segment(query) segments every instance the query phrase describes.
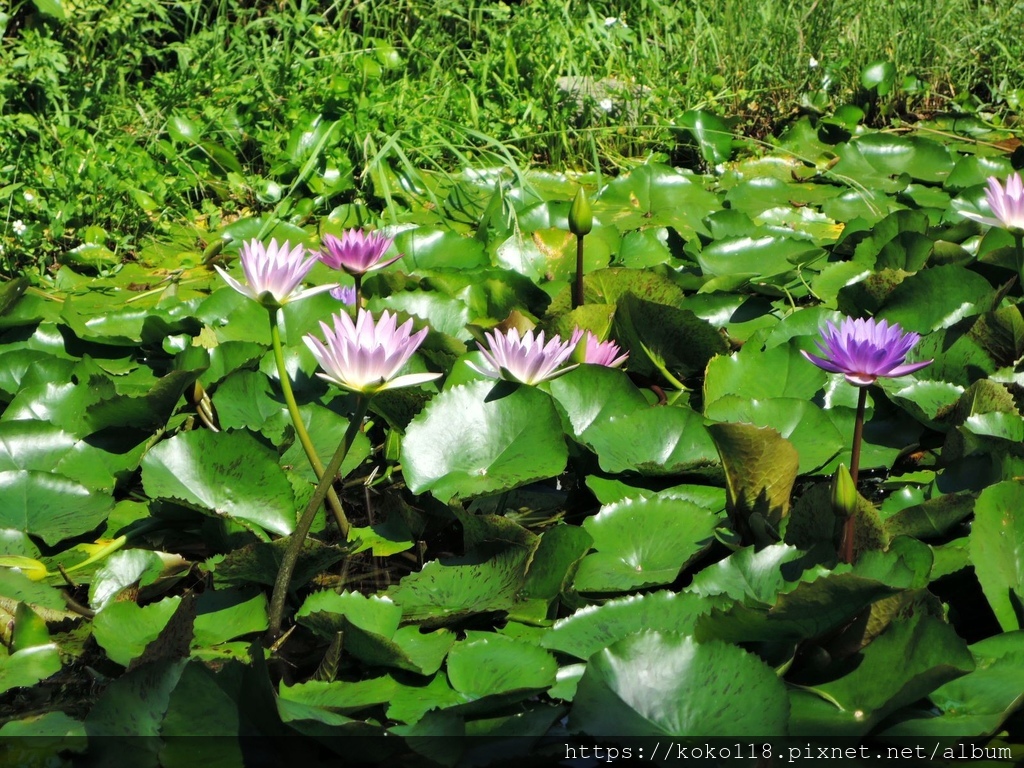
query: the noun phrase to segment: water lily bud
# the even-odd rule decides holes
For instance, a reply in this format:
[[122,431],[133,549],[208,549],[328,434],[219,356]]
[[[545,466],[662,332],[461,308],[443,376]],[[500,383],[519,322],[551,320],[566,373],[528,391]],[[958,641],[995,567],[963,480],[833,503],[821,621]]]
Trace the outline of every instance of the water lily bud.
[[833,508],[837,515],[846,518],[851,517],[856,511],[858,499],[857,489],[848,470],[845,465],[840,464],[832,479],[831,488],[831,500]]
[[575,196],[571,205],[568,218],[569,228],[570,232],[578,236],[582,236],[590,233],[593,227],[593,214],[585,193],[582,186]]

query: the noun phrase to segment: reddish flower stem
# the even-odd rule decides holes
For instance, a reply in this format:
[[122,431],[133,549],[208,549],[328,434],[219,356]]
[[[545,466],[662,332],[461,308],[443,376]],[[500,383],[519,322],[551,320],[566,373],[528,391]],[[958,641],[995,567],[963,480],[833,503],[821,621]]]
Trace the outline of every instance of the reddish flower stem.
[[584,304],[584,284],[583,280],[584,276],[584,234],[576,235],[577,242],[575,283],[572,298],[572,308],[574,309]]
[[[859,387],[859,396],[855,421],[851,460],[850,475],[855,488],[858,482],[859,468],[865,411],[866,407],[867,387]],[[841,556],[842,561],[849,564],[854,563],[854,555],[856,512],[854,511],[847,519],[845,523]]]

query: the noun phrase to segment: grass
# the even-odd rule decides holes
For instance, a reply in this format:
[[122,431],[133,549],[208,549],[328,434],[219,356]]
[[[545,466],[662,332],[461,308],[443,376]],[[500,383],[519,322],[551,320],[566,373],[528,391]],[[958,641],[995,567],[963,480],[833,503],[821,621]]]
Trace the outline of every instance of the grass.
[[[317,3],[300,0],[180,0],[82,0],[73,6],[53,0],[20,0],[0,21],[5,28],[0,46],[0,271],[9,275],[28,270],[41,275],[85,242],[103,265],[134,255],[145,238],[163,233],[172,223],[206,221],[300,204],[306,217],[324,215],[341,203],[366,200],[379,212],[389,197],[379,186],[381,168],[454,170],[470,165],[615,170],[652,154],[683,162],[677,121],[686,110],[703,109],[733,118],[736,131],[768,138],[799,110],[829,111],[847,102],[863,104],[876,125],[921,112],[958,110],[1012,123],[1024,83],[1024,6],[979,0],[836,0],[826,2],[733,0],[583,2],[536,0],[514,4],[476,0],[345,0]],[[610,112],[597,98],[573,98],[558,87],[559,78],[616,79]],[[860,70],[880,58],[896,65],[891,90],[882,97],[861,87]]]

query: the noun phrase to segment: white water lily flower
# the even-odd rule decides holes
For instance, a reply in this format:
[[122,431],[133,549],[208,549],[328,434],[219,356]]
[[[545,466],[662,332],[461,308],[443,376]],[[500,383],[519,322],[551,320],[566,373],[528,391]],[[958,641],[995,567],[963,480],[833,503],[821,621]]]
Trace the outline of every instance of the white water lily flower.
[[359,309],[355,323],[345,311],[332,316],[332,324],[320,323],[324,336],[323,342],[310,333],[303,339],[324,372],[317,375],[348,391],[370,395],[388,389],[421,384],[439,377],[440,373],[417,373],[394,377],[408,361],[427,335],[427,327],[412,334],[412,319],[397,327],[397,317],[384,310],[377,322],[368,310]]
[[557,335],[553,335],[545,346],[543,330],[535,337],[532,330],[521,337],[517,329],[513,328],[504,334],[493,332],[485,335],[489,343],[489,348],[480,350],[487,365],[482,367],[467,363],[475,371],[490,378],[500,378],[531,385],[560,376],[578,366],[574,365],[562,367],[571,354],[582,336],[582,330],[576,329],[569,341],[564,341]]
[[1019,173],[1013,173],[1009,177],[1004,188],[996,177],[989,177],[986,198],[995,217],[991,217],[967,211],[962,211],[962,215],[988,225],[998,227],[1002,227],[1015,233],[1024,233],[1024,184]]
[[299,291],[299,286],[317,261],[317,255],[306,256],[306,248],[300,245],[291,248],[288,240],[280,245],[273,238],[267,247],[260,240],[253,239],[243,244],[240,259],[246,283],[236,280],[216,264],[215,268],[232,289],[270,308],[278,308],[291,301],[296,301],[314,294],[331,290],[336,285],[330,284]]

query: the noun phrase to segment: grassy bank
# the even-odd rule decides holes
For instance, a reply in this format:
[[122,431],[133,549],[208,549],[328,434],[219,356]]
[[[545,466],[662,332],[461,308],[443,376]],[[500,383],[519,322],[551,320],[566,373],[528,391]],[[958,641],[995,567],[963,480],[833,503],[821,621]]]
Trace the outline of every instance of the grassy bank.
[[[867,107],[867,120],[878,125],[919,111],[964,110],[1006,120],[1024,91],[1023,6],[982,0],[785,2],[766,4],[754,0],[500,3],[477,0],[423,0],[317,3],[306,2],[22,0],[0,18],[4,30],[0,52],[0,271],[9,274],[71,258],[108,266],[135,254],[148,235],[165,236],[174,223],[199,221],[210,228],[239,213],[273,209],[303,218],[325,214],[340,204],[381,195],[374,170],[540,164],[560,170],[622,167],[634,158],[660,154],[675,162],[688,162],[677,123],[687,110],[701,109],[734,118],[732,131],[769,137],[798,110],[829,112],[850,101]],[[878,60],[893,65],[865,69]]]

